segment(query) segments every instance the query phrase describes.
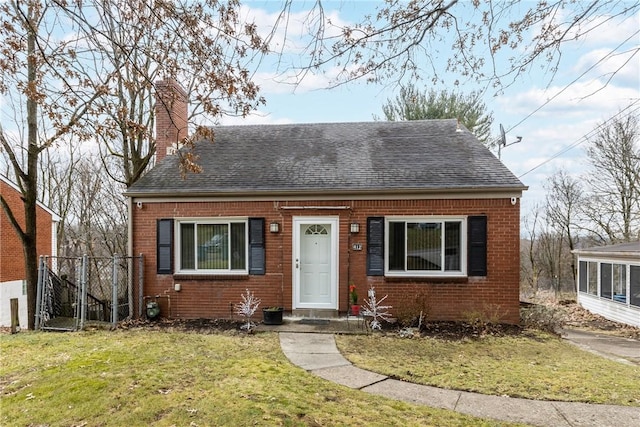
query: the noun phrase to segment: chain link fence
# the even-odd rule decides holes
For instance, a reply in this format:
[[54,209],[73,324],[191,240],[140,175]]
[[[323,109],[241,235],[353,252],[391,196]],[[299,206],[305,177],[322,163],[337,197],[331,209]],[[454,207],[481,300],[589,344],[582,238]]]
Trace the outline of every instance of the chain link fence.
[[134,295],[142,289],[142,277],[143,256],[133,257],[114,256],[109,258],[82,256],[84,257],[62,257],[44,256],[40,257],[36,302],[35,329],[75,331],[82,329],[90,323],[97,325],[110,325],[113,329],[118,322],[134,317]]

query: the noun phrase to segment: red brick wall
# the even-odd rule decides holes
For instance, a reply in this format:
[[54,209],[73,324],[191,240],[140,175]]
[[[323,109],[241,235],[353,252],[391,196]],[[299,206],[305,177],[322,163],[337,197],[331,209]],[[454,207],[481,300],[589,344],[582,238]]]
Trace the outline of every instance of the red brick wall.
[[187,95],[183,88],[173,79],[155,82],[156,92],[155,117],[156,141],[156,163],[160,162],[167,154],[167,148],[184,140],[188,134],[188,123],[187,121],[188,109],[187,103],[188,99]]
[[[488,311],[490,315],[497,313],[503,322],[519,323],[519,235],[520,209],[506,198],[496,199],[454,200],[335,201],[249,202],[145,203],[142,209],[133,209],[133,253],[145,255],[145,295],[169,295],[172,317],[185,318],[200,318],[228,316],[231,303],[239,303],[241,294],[248,288],[263,300],[261,306],[282,305],[289,311],[292,307],[292,216],[339,216],[339,225],[339,311],[346,312],[348,305],[348,285],[351,280],[357,285],[361,301],[370,285],[374,286],[379,297],[389,295],[385,303],[396,307],[408,296],[420,291],[429,295],[428,318],[434,320],[464,320],[471,312]],[[488,276],[454,280],[417,278],[413,279],[366,276],[366,217],[391,215],[487,215],[488,241]],[[266,229],[266,276],[245,276],[228,279],[220,276],[201,279],[156,275],[156,220],[160,218],[201,217],[213,217],[218,216],[237,216],[264,217]],[[350,206],[350,209],[309,209],[299,210],[281,209],[285,206]],[[349,224],[354,221],[360,223],[360,233],[349,234]],[[280,224],[280,233],[269,233],[268,227],[273,220]],[[352,250],[352,243],[362,243],[362,251]],[[174,292],[174,283],[181,283],[181,292]]]
[[[9,218],[1,207],[0,209],[0,282],[18,280],[22,280],[26,278],[24,259],[24,254],[21,241],[18,235],[10,223]],[[37,208],[37,247],[38,255],[50,255],[52,243],[52,219],[50,214],[39,206]],[[20,193],[11,186],[0,180],[0,192],[7,202],[21,226],[24,227],[24,207]]]

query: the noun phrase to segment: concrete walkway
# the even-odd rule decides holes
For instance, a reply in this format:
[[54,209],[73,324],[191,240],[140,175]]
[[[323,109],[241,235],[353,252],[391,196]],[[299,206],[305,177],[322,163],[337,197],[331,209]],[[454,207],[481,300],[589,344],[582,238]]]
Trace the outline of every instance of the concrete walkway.
[[382,375],[355,367],[339,353],[333,334],[282,332],[279,334],[282,350],[292,363],[320,377],[338,384],[366,392],[412,403],[451,410],[474,416],[512,422],[524,423],[536,426],[580,426],[597,427],[610,426],[615,427],[640,426],[640,408],[578,403],[541,401],[486,395],[438,388],[394,380]]
[[574,329],[562,329],[561,336],[569,342],[585,350],[621,363],[640,366],[640,342],[634,339],[626,338]]

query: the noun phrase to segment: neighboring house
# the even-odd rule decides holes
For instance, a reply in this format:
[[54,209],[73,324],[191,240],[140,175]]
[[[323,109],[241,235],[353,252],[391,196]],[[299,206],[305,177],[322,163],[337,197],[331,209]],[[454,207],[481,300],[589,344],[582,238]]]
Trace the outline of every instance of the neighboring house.
[[[355,283],[362,304],[370,286],[396,310],[414,303],[418,294],[428,299],[428,320],[461,320],[484,312],[487,317],[510,323],[519,323],[519,252],[520,198],[526,187],[484,146],[455,120],[238,126],[214,127],[214,141],[199,141],[193,150],[203,173],[181,175],[178,155],[164,155],[173,151],[170,144],[185,136],[186,102],[171,97],[175,102],[161,104],[157,111],[157,165],[125,192],[130,201],[130,254],[144,254],[144,296],[163,296],[163,315],[178,318],[208,318],[226,316],[247,288],[263,301],[261,306],[282,306],[294,315],[333,316],[348,311],[349,283]],[[161,105],[173,105],[172,111],[164,111]]]
[[576,250],[572,252],[578,256],[577,299],[579,304],[587,310],[611,320],[640,328],[640,241],[618,244],[607,246]]
[[[0,326],[11,326],[10,299],[18,298],[19,314],[19,320],[22,328],[26,329],[28,324],[27,311],[26,278],[24,255],[22,243],[4,210],[0,207]],[[38,255],[56,255],[56,240],[57,228],[60,218],[43,204],[38,203],[36,216],[37,220],[37,249]],[[24,207],[19,188],[5,177],[0,174],[0,193],[6,200],[18,222],[24,227]]]

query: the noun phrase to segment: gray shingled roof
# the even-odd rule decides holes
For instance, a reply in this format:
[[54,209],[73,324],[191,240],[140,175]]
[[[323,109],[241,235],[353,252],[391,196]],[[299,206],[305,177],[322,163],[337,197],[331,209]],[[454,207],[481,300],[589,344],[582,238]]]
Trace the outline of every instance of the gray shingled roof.
[[591,247],[582,249],[577,249],[573,251],[574,253],[585,254],[600,254],[604,255],[616,253],[621,254],[637,255],[640,256],[640,241],[636,241],[624,243],[614,244],[606,246]]
[[493,154],[465,129],[457,133],[457,120],[427,120],[423,121],[299,124],[277,125],[225,126],[215,127],[215,142],[199,141],[193,149],[204,172],[181,177],[177,156],[168,156],[127,191],[128,196],[207,195],[233,194],[334,193],[400,192],[467,190],[495,190],[521,191],[527,189]]

